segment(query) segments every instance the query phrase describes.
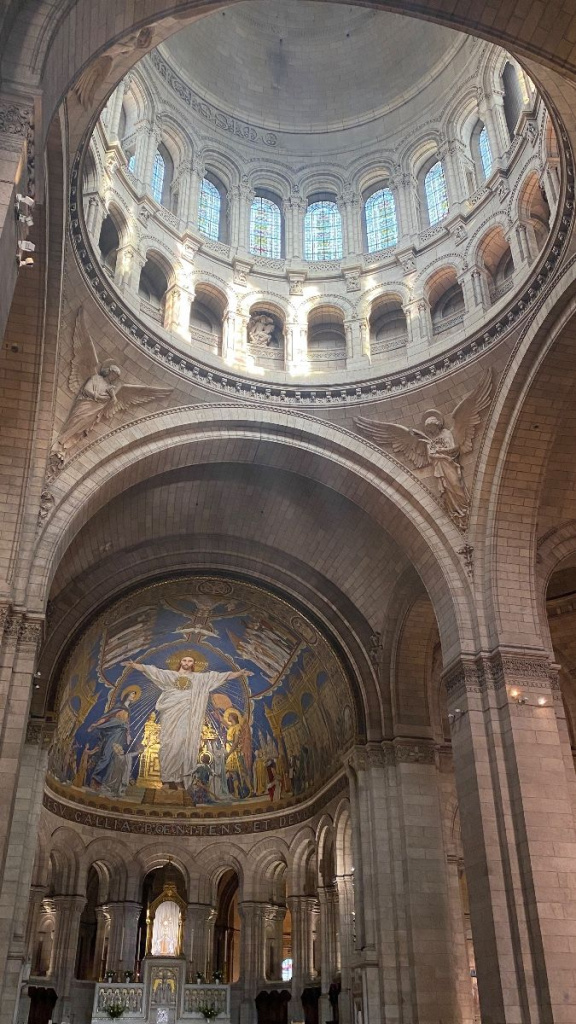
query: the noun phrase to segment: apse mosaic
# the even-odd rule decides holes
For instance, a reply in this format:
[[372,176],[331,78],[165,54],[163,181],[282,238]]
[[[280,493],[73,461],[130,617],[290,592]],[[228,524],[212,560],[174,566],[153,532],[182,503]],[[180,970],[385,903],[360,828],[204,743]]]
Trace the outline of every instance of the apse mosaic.
[[81,802],[153,813],[153,804],[170,811],[233,807],[255,812],[289,804],[313,794],[341,765],[341,753],[355,736],[355,717],[349,686],[340,662],[324,638],[301,613],[268,592],[241,581],[205,576],[155,584],[118,601],[90,626],[72,652],[60,681],[57,726],[49,761],[49,783],[56,792]]

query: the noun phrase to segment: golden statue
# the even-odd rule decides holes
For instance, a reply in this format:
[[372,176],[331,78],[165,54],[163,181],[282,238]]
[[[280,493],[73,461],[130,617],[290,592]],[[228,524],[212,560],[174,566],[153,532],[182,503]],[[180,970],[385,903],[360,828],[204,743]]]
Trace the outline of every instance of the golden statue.
[[143,749],[140,758],[138,784],[146,788],[157,789],[162,788],[159,757],[161,728],[154,710],[149,716],[145,724],[142,742]]

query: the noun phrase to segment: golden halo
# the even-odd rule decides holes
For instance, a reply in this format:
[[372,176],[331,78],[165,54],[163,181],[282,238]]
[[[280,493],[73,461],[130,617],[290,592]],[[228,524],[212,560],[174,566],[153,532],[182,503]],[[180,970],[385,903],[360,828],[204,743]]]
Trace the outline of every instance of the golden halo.
[[200,652],[193,650],[178,651],[170,655],[166,660],[167,667],[173,671],[179,670],[182,659],[187,658],[192,658],[195,664],[194,671],[206,671],[208,664],[207,658]]
[[226,725],[230,725],[230,715],[233,714],[237,717],[239,725],[243,722],[244,717],[243,713],[234,707],[228,707],[221,717]]
[[127,686],[121,693],[120,698],[122,701],[128,693],[134,692],[136,695],[136,701],[141,697],[142,691],[141,687],[136,684]]

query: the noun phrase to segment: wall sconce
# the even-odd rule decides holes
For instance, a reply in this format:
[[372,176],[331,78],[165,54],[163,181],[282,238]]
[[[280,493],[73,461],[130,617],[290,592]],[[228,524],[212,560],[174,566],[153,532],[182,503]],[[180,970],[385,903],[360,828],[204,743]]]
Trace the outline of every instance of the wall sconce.
[[548,704],[548,697],[540,697],[535,701],[531,701],[518,690],[514,688],[509,691],[509,695],[513,702],[521,706],[540,707],[546,707]]
[[454,711],[448,714],[448,719],[451,724],[457,721],[468,712],[466,709],[455,708]]

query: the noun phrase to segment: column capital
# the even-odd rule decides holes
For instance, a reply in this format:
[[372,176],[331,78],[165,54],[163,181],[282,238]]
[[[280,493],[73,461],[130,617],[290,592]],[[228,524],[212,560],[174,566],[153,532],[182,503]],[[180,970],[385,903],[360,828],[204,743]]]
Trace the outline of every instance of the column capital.
[[504,647],[489,652],[483,652],[476,655],[463,655],[444,671],[443,677],[449,699],[460,699],[466,695],[482,696],[492,692],[504,692],[506,688],[532,691],[559,697],[559,685],[556,666],[545,651],[519,651]]

